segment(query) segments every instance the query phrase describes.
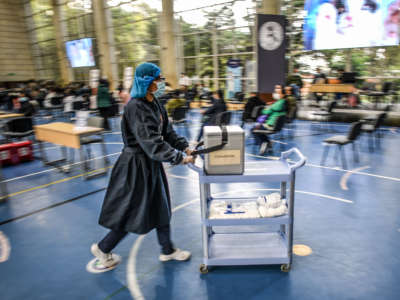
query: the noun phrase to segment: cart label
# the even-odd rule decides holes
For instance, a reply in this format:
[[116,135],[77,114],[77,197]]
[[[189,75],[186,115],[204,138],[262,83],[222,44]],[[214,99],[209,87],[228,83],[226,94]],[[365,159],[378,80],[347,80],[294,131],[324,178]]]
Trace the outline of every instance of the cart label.
[[241,150],[218,150],[220,151],[216,151],[209,154],[210,164],[212,166],[237,165],[241,164],[241,159],[242,155],[241,154]]

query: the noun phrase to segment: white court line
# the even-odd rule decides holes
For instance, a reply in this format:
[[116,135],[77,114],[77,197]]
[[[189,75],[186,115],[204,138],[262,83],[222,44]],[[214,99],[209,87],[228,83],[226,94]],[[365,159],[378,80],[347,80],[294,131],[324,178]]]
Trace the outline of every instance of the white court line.
[[[43,150],[50,150],[60,148],[59,146],[55,146],[51,147],[43,148]],[[34,149],[33,152],[40,152],[40,149]]]
[[[58,171],[58,169],[56,168],[52,168],[50,169],[28,174],[21,176],[8,179],[3,181],[4,182],[9,182],[25,178],[36,175],[54,171]],[[70,164],[64,166],[72,166],[84,163],[85,162],[101,159],[107,157],[118,155],[122,152],[117,152],[115,153],[110,154],[103,156],[99,156],[91,159]]]
[[7,261],[9,257],[11,251],[11,247],[8,238],[4,235],[2,231],[0,231],[0,251],[1,249],[0,256],[0,263]]
[[271,139],[272,142],[281,144],[288,145],[288,143],[279,141],[277,140],[273,140]]
[[[129,254],[127,265],[127,286],[134,300],[139,300],[137,299],[143,300],[145,299],[140,288],[137,278],[136,272],[136,268],[137,256],[145,235],[140,235],[135,241],[133,246]],[[322,194],[296,190],[296,193],[301,193],[316,196],[323,197],[348,203],[353,203],[353,201]],[[172,213],[183,208],[199,201],[199,198],[186,202],[172,209]],[[236,191],[230,191],[215,193],[214,196],[220,196],[225,194],[236,193],[243,191],[241,189]],[[252,189],[248,191],[277,191],[281,189]]]
[[[351,173],[362,175],[374,177],[382,179],[385,179],[395,181],[400,181],[400,178],[386,176],[369,173],[358,171],[351,171],[353,172]],[[307,164],[306,162],[306,166],[321,168],[334,170],[344,172],[350,171],[352,170],[348,170],[340,168],[336,168],[324,166],[317,165],[311,164]]]
[[[295,126],[310,126],[310,124],[315,124],[317,123],[323,127],[325,126],[326,127],[331,125],[330,123],[328,124],[325,122],[312,121],[312,122],[308,124],[304,123],[295,123]],[[390,131],[397,134],[396,127],[382,127],[379,129]],[[335,127],[350,127],[350,123],[348,124],[331,124]]]
[[[343,172],[351,172],[354,174],[369,176],[373,177],[395,181],[400,181],[400,178],[374,174],[359,171],[355,171],[339,168],[341,167],[331,167],[318,165],[307,163],[306,162],[305,166],[310,167],[333,170]],[[266,159],[271,159],[278,160],[279,158],[280,157],[267,156],[253,155],[255,154],[245,153],[248,155],[254,157]],[[291,162],[290,159],[289,162]]]
[[[135,241],[134,245],[130,252],[127,264],[127,281],[129,290],[132,296],[136,300],[143,300],[145,299],[142,293],[137,280],[136,271],[136,258],[141,244],[145,236],[146,235],[140,235]],[[195,199],[188,202],[182,204],[172,209],[172,213],[189,205],[199,201],[199,199]]]
[[348,171],[342,176],[340,181],[340,185],[343,190],[348,190],[347,183],[347,182],[349,178],[354,172],[361,171],[370,167],[371,166],[364,166],[362,167],[361,167],[354,169],[350,171]]
[[[106,142],[103,144],[110,145],[123,145],[123,142]],[[55,146],[51,147],[43,148],[43,150],[46,150],[59,149],[64,146]],[[40,149],[34,149],[34,152],[40,152]],[[92,145],[98,144],[102,144],[100,143],[92,143]]]

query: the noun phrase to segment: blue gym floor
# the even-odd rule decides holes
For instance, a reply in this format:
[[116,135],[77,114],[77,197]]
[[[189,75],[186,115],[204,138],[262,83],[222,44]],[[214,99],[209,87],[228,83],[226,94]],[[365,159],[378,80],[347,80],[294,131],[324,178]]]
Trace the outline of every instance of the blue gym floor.
[[[158,261],[159,249],[154,232],[144,236],[130,234],[114,251],[122,256],[123,261],[117,269],[103,274],[91,274],[86,271],[86,263],[93,258],[89,250],[91,244],[100,240],[108,230],[99,226],[97,222],[109,175],[85,181],[77,165],[70,174],[62,174],[49,167],[44,167],[39,160],[2,169],[6,179],[9,198],[8,202],[0,204],[0,257],[7,258],[7,238],[10,249],[8,260],[0,263],[0,299],[129,299],[133,296],[137,299],[379,299],[400,299],[400,196],[400,178],[399,167],[400,129],[385,127],[378,147],[373,152],[369,152],[367,136],[360,138],[360,162],[354,163],[351,146],[345,148],[349,170],[343,170],[331,151],[325,166],[321,167],[322,141],[329,136],[348,132],[349,124],[333,124],[334,133],[329,132],[330,125],[297,120],[291,130],[285,129],[283,136],[274,146],[273,152],[258,157],[258,148],[251,145],[253,141],[248,135],[246,150],[246,163],[262,169],[263,161],[279,156],[281,151],[296,146],[307,156],[307,165],[297,172],[295,207],[294,244],[305,244],[313,250],[310,256],[295,256],[290,273],[282,273],[279,266],[215,267],[206,275],[199,274],[199,266],[202,262],[198,175],[184,166],[167,167],[174,208],[172,223],[174,244],[193,253],[190,262],[174,262],[162,263]],[[227,195],[249,194],[259,195],[271,192],[278,185],[248,184],[232,184],[212,187],[212,192]],[[107,149],[111,164],[115,162],[122,147],[118,121],[114,125],[114,132],[106,135]],[[178,127],[177,131],[195,140],[199,129],[199,112],[192,111],[192,122],[188,128]],[[46,143],[47,153],[55,159],[60,154],[59,148]],[[93,145],[92,158],[101,157],[100,146]],[[101,159],[92,160],[95,168],[101,168]],[[233,121],[238,122],[239,114]]]

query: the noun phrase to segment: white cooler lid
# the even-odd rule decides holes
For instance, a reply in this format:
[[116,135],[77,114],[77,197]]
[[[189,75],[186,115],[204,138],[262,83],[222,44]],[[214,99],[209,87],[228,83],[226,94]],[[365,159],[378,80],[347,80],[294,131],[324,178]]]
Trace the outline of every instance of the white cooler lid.
[[[204,129],[204,135],[211,136],[220,136],[222,131],[220,126],[205,126]],[[230,125],[226,126],[227,130],[230,135],[243,134],[243,130],[240,126],[236,125]]]

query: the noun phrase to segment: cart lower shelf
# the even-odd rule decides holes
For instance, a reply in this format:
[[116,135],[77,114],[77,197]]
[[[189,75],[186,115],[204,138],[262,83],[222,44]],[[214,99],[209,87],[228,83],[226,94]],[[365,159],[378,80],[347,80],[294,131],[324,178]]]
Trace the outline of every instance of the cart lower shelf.
[[238,265],[258,265],[281,264],[289,264],[289,257],[287,243],[284,237],[278,232],[273,232],[271,233],[245,233],[213,234],[209,239],[209,258],[204,258],[204,265],[209,266]]

